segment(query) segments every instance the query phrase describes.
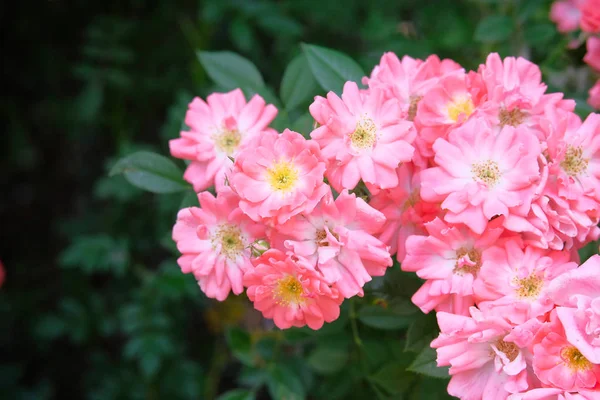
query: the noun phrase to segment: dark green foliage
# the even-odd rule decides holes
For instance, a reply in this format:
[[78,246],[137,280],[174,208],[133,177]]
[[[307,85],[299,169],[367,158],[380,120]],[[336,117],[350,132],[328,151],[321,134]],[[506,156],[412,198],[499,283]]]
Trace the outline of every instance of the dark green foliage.
[[[24,57],[6,57],[4,70],[8,80],[1,107],[7,128],[1,138],[0,170],[6,173],[7,188],[0,203],[0,258],[8,271],[6,284],[0,289],[0,397],[11,399],[217,399],[221,400],[308,399],[446,399],[447,370],[435,367],[435,354],[428,344],[437,334],[435,315],[422,315],[409,299],[422,282],[412,274],[401,272],[398,264],[366,286],[364,298],[344,302],[339,320],[316,331],[295,328],[282,332],[260,318],[243,295],[220,303],[204,298],[192,276],[181,274],[170,232],[179,208],[198,205],[197,197],[182,179],[185,163],[168,157],[168,140],[179,136],[188,103],[193,97],[240,87],[248,97],[257,92],[280,109],[275,128],[289,127],[308,137],[314,122],[306,110],[314,97],[332,89],[339,93],[346,79],[360,82],[386,50],[421,58],[434,53],[475,69],[490,51],[525,56],[540,64],[550,87],[577,99],[585,99],[587,86],[558,78],[567,65],[580,63],[581,51],[568,51],[548,18],[549,0],[459,0],[422,1],[246,0],[85,2],[41,1],[34,12],[23,2],[3,28],[10,30],[9,39]],[[582,260],[597,252],[597,242],[582,250]],[[577,103],[582,116],[590,110],[583,100]]]

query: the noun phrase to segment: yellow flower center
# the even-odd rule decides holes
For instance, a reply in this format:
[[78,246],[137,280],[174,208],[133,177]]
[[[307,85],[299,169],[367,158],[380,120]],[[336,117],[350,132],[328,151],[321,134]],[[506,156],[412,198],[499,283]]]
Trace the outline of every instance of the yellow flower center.
[[277,282],[273,292],[273,297],[279,305],[286,306],[293,304],[302,304],[305,300],[303,294],[303,288],[301,282],[295,277],[291,275],[288,275]]
[[476,249],[468,249],[463,247],[456,252],[456,256],[457,260],[453,272],[458,275],[464,275],[465,273],[469,273],[476,276],[479,271],[481,267],[481,253]]
[[422,98],[422,96],[412,96],[410,99],[410,104],[409,106],[407,119],[410,121],[413,121],[415,117],[418,110],[418,104],[419,102]]
[[241,133],[237,130],[233,130],[223,129],[217,134],[213,136],[213,139],[217,148],[221,151],[225,153],[229,156],[232,156],[239,144],[241,140]]
[[520,108],[515,108],[509,111],[503,108],[499,111],[499,123],[501,127],[508,125],[515,127],[521,124],[524,120],[527,114],[519,109]]
[[474,176],[474,179],[478,180],[484,183],[489,187],[493,187],[497,184],[501,177],[500,169],[498,165],[495,161],[490,160],[482,162],[472,164],[471,170]]
[[211,239],[213,250],[220,244],[221,248],[220,253],[233,260],[241,253],[243,252],[245,246],[240,229],[236,226],[226,224],[219,227]]
[[543,286],[543,279],[535,274],[533,274],[527,277],[519,279],[515,277],[515,282],[518,287],[516,290],[516,293],[519,298],[527,298],[532,299],[537,298]]
[[363,117],[362,119],[358,121],[354,132],[350,136],[350,140],[353,147],[360,150],[371,149],[374,145],[376,141],[376,128],[375,124],[373,120],[367,117]]
[[284,160],[280,160],[267,169],[268,181],[273,190],[279,191],[285,193],[293,190],[297,182],[299,176],[299,172],[291,162]]
[[586,371],[592,368],[593,364],[583,356],[581,352],[577,348],[573,346],[567,346],[562,349],[560,353],[561,357],[570,369],[574,371]]
[[461,115],[465,115],[465,119],[469,117],[473,113],[475,108],[470,96],[458,96],[451,101],[446,107],[446,111],[448,118],[454,122],[458,122]]
[[559,164],[562,168],[567,174],[571,176],[575,176],[586,170],[588,166],[589,159],[583,158],[583,150],[582,146],[575,147],[568,145],[565,156],[564,160]]
[[505,342],[503,339],[499,340],[495,343],[496,348],[501,352],[505,354],[505,355],[511,362],[515,360],[517,357],[519,353],[519,347],[514,344],[515,343],[509,342]]

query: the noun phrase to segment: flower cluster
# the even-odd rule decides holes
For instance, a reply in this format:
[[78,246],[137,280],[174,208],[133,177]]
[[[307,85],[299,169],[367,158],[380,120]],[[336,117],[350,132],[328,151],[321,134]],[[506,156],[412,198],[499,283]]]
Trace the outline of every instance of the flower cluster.
[[[551,20],[556,23],[558,30],[563,33],[569,33],[581,30],[582,34],[579,37],[572,40],[569,47],[576,48],[585,40],[587,52],[583,60],[596,72],[600,74],[600,0],[556,0],[552,6],[550,16]],[[600,109],[600,78],[589,91],[588,103],[596,109]]]
[[452,62],[431,58],[421,62],[387,53],[365,83],[385,92],[385,97],[398,100],[404,116],[416,132],[412,162],[404,162],[396,169],[399,185],[393,188],[375,186],[370,204],[387,217],[379,237],[395,252],[403,270],[417,273],[425,282],[411,299],[424,312],[436,311],[441,335],[431,343],[437,351],[438,366],[450,366],[449,393],[462,399],[522,399],[597,398],[588,393],[600,390],[600,360],[594,346],[600,346],[600,330],[592,304],[600,291],[591,275],[600,276],[600,257],[595,257],[577,269],[577,250],[599,236],[600,198],[600,170],[595,169],[600,157],[600,115],[592,114],[583,123],[573,111],[574,103],[557,94],[547,94],[538,66],[522,58],[502,58],[493,53],[477,71],[466,72]]
[[[185,120],[190,129],[170,143],[172,155],[192,161],[184,176],[199,193],[200,206],[180,210],[173,231],[173,237],[182,256],[177,260],[184,273],[193,273],[207,297],[223,300],[232,292],[237,295],[244,291],[257,309],[281,328],[307,325],[314,330],[338,318],[342,299],[363,294],[363,285],[375,276],[381,276],[392,263],[388,247],[375,236],[385,221],[385,217],[359,197],[348,192],[361,178],[360,172],[365,168],[377,169],[370,183],[377,184],[376,176],[384,169],[397,181],[395,168],[400,161],[408,161],[412,158],[414,133],[401,119],[396,102],[383,103],[381,96],[365,99],[354,84],[354,92],[346,96],[357,109],[341,106],[349,116],[350,109],[358,113],[353,121],[354,142],[345,143],[341,132],[339,146],[348,146],[346,159],[356,168],[350,185],[335,184],[339,194],[335,199],[330,186],[324,182],[324,177],[337,172],[328,164],[328,154],[335,154],[315,140],[308,140],[300,134],[289,130],[279,133],[267,127],[276,115],[276,109],[257,95],[247,105],[241,90],[208,96],[207,102],[195,98],[191,103]],[[381,130],[388,143],[401,151],[393,160],[377,167],[375,158],[352,160],[352,153],[367,153],[367,145]],[[324,102],[320,111],[323,118],[328,119],[333,110]],[[215,187],[216,196],[203,189]],[[340,123],[347,123],[346,113]],[[363,147],[354,151],[357,142]]]
[[386,52],[360,88],[356,82],[347,82],[340,95],[331,92],[325,97],[316,97],[309,110],[316,123],[309,139],[289,130],[279,133],[267,127],[277,112],[256,95],[247,105],[240,91],[210,95],[207,103],[195,98],[185,119],[191,129],[170,143],[173,156],[192,160],[184,177],[199,191],[214,185],[216,196],[206,191],[198,195],[201,206],[180,210],[172,235],[182,255],[178,261],[184,273],[193,273],[206,296],[220,300],[245,291],[255,307],[280,328],[306,325],[315,330],[338,318],[342,299],[363,295],[363,286],[391,266],[394,254],[403,270],[415,272],[425,282],[411,299],[425,313],[436,310],[441,333],[431,344],[437,350],[439,366],[450,366],[449,393],[463,399],[523,399],[598,398],[588,394],[600,389],[600,257],[594,257],[578,268],[578,249],[600,236],[600,114],[591,114],[583,123],[573,111],[575,104],[558,94],[547,94],[538,66],[524,59],[491,54],[477,71],[466,71],[453,61],[431,56],[423,61]]

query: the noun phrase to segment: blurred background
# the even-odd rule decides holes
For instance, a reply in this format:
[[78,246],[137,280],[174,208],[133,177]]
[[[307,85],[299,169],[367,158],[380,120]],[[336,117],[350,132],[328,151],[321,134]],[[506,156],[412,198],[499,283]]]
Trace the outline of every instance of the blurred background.
[[[185,111],[193,96],[204,97],[218,88],[211,83],[197,58],[196,51],[231,50],[253,61],[275,94],[286,66],[299,51],[302,42],[333,48],[350,55],[369,72],[386,50],[423,58],[431,54],[452,58],[468,69],[477,68],[490,51],[524,56],[541,65],[551,91],[563,91],[578,101],[578,112],[584,115],[591,110],[584,102],[592,79],[581,61],[586,49],[566,50],[567,42],[548,19],[550,0],[375,0],[199,0],[51,1],[3,3],[1,31],[6,48],[2,58],[4,82],[0,96],[3,130],[1,136],[0,259],[7,274],[0,289],[0,399],[210,399],[239,386],[254,388],[251,394],[260,400],[278,397],[272,383],[281,381],[312,398],[364,398],[369,390],[364,382],[353,387],[352,354],[337,359],[330,354],[306,359],[303,345],[311,347],[309,334],[302,330],[283,338],[258,317],[241,297],[218,303],[204,298],[192,276],[182,275],[175,261],[177,256],[170,234],[183,196],[147,194],[128,184],[122,176],[107,176],[115,160],[136,150],[151,150],[168,156],[168,140],[178,136]],[[427,381],[400,382],[393,376],[382,376],[380,384],[393,397],[398,385],[411,386],[412,398],[445,398],[444,380],[435,394]],[[346,339],[334,340],[337,329],[344,329],[344,320],[321,333],[337,346]],[[394,350],[395,336],[389,333],[390,350],[375,343],[383,357]],[[340,368],[323,371],[323,364]]]

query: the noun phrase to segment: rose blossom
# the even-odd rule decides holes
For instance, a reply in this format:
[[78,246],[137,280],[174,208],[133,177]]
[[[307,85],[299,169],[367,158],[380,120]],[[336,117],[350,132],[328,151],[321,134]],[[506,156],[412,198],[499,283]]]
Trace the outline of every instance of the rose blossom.
[[309,260],[330,284],[335,283],[341,295],[347,298],[357,295],[363,295],[363,285],[370,280],[372,276],[383,276],[388,267],[393,263],[386,245],[374,236],[385,221],[383,214],[371,207],[362,199],[343,190],[334,201],[331,192],[327,193],[315,208],[309,213],[302,213],[290,219],[287,223],[275,227],[271,236],[271,243],[283,243],[283,247]]
[[563,32],[569,32],[578,30],[581,17],[580,5],[587,0],[564,0],[562,1],[555,1],[552,5],[550,15],[550,19],[557,24],[558,31]]
[[237,295],[243,291],[242,278],[243,273],[250,265],[251,245],[255,240],[265,238],[265,228],[249,219],[238,207],[238,197],[228,189],[218,194],[217,198],[208,192],[203,192],[198,195],[201,208],[195,207],[186,208],[179,211],[176,224],[173,229],[173,239],[182,255],[177,261],[184,273],[193,273],[197,280],[203,292],[209,297],[222,301],[229,295],[230,290]]
[[[551,313],[549,322],[544,323],[536,335],[533,345],[533,370],[542,383],[548,386],[570,391],[589,390],[596,390],[600,388],[600,365],[591,362],[586,357],[566,334],[567,330],[570,329],[569,325],[563,325],[556,309]],[[566,274],[572,274],[578,270],[574,270]]]
[[247,103],[241,90],[237,89],[227,93],[214,93],[208,96],[206,102],[199,98],[195,98],[190,104],[184,122],[189,126],[191,130],[181,132],[181,137],[170,141],[170,149],[173,156],[191,161],[184,174],[184,179],[193,184],[195,192],[199,192],[215,185],[219,191],[225,184],[225,173],[231,168],[232,162],[229,157],[236,157],[239,151],[246,146],[249,140],[262,133],[277,114],[277,109],[272,105],[266,105],[262,97],[256,95]]
[[255,221],[283,223],[293,216],[304,211],[310,212],[329,189],[323,182],[323,174],[325,170],[325,164],[321,159],[319,147],[316,142],[303,138],[300,134],[286,129],[281,135],[274,132],[266,132],[256,138],[238,154],[233,168],[228,177],[231,188],[240,196],[240,208]]
[[541,324],[536,318],[518,326],[511,324],[501,316],[483,313],[475,307],[471,307],[469,316],[456,315],[443,312],[436,313],[440,331],[440,336],[432,341],[431,346],[437,350],[437,366],[450,366],[451,379],[448,388],[448,393],[463,400],[504,400],[512,393],[518,393],[532,386],[536,381],[530,367],[531,355],[528,349]]
[[340,313],[339,305],[343,300],[336,287],[329,284],[323,279],[322,275],[312,269],[312,264],[305,259],[289,253],[287,255],[277,249],[270,249],[253,261],[254,267],[249,268],[244,276],[244,284],[247,288],[247,294],[257,310],[261,311],[266,318],[272,318],[276,326],[282,329],[307,325],[312,329],[320,329],[325,322],[331,322],[337,319]]
[[600,109],[600,81],[599,79],[589,91],[589,96],[587,101],[589,105],[595,109]]
[[581,28],[584,32],[592,33],[596,33],[600,32],[600,0],[585,0],[581,6],[581,15],[582,15],[580,24]]
[[600,38],[596,37],[591,37],[587,39],[586,46],[587,51],[583,59],[587,64],[595,70],[600,71]]
[[474,304],[473,295],[473,283],[477,278],[481,265],[482,254],[490,247],[497,243],[499,238],[503,231],[500,219],[491,223],[482,235],[477,235],[462,225],[450,225],[437,218],[425,224],[428,236],[414,235],[407,238],[406,245],[406,256],[401,264],[403,271],[416,272],[419,277],[426,280],[425,284],[413,295],[412,300],[423,312],[427,313],[432,310],[452,312],[458,314],[468,314],[468,308]]
[[332,187],[339,192],[344,189],[353,189],[361,179],[367,184],[383,189],[397,187],[398,181],[395,170],[400,163],[411,161],[414,150],[412,143],[416,134],[411,123],[400,119],[398,101],[394,99],[385,99],[383,90],[373,89],[360,92],[355,82],[346,82],[341,98],[332,92],[327,93],[327,98],[317,96],[309,111],[319,125],[311,134],[312,139],[319,143],[323,158],[328,162],[326,175]]
[[434,144],[436,166],[422,171],[421,197],[427,201],[433,202],[440,201],[442,209],[448,210],[444,218],[449,223],[463,223],[478,234],[483,233],[490,219],[501,214],[510,219],[511,214],[523,215],[529,211],[540,176],[540,167],[537,159],[541,155],[540,142],[523,127],[505,126],[497,135],[484,119],[474,118],[451,132],[447,140],[440,138]]

